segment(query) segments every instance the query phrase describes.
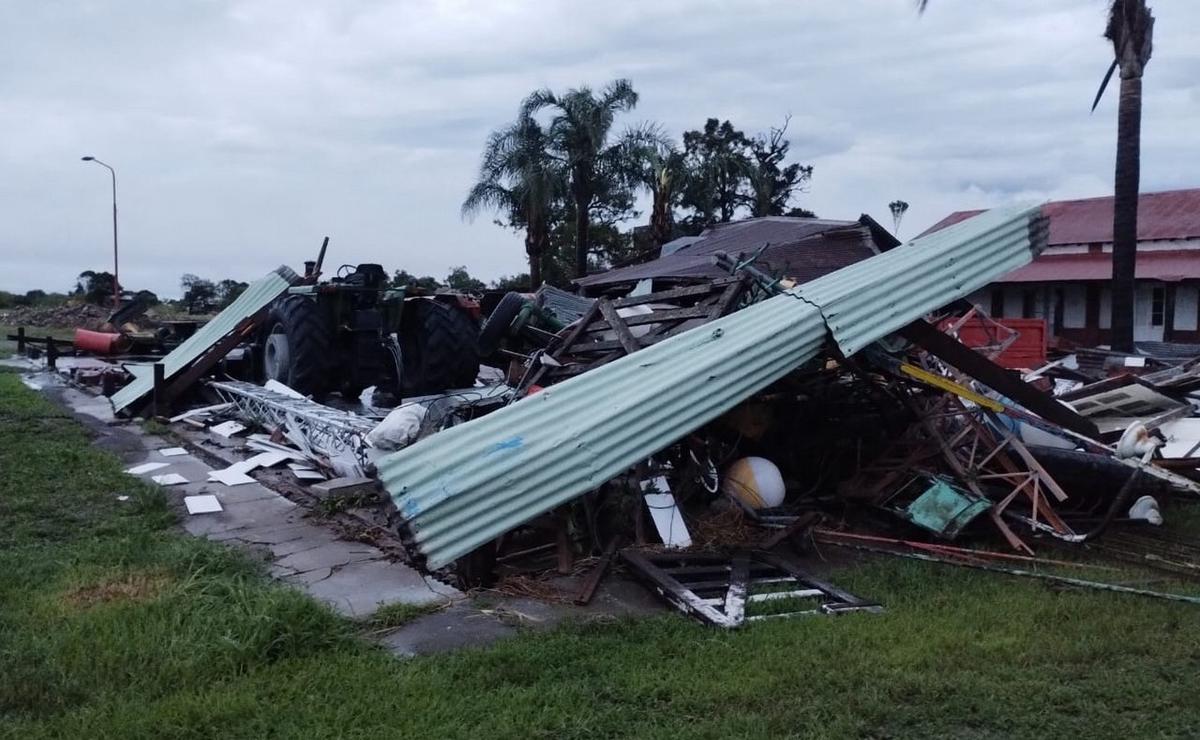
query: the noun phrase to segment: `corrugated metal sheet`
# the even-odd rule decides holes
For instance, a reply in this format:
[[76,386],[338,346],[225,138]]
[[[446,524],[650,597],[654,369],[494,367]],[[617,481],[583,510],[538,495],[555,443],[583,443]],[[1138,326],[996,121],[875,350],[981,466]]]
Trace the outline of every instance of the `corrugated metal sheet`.
[[555,316],[558,320],[568,324],[578,320],[590,309],[595,300],[584,297],[544,284],[536,291],[535,298],[538,305]]
[[936,239],[921,240],[803,285],[804,294],[783,294],[556,385],[475,421],[448,429],[379,461],[379,475],[404,518],[410,539],[432,567],[439,567],[520,524],[594,488],[721,414],[815,356],[826,338],[826,314],[841,345],[859,347],[928,312],[965,295],[1031,257],[1030,223],[1037,209],[1007,209],[966,222]]
[[[1200,189],[1186,189],[1143,194],[1139,196],[1138,219],[1138,240],[1161,240],[1200,238]],[[1101,243],[1111,243],[1113,239],[1113,197],[1099,197],[1086,199],[1049,202],[1043,208],[1044,214],[1051,219],[1048,241],[1050,246]],[[921,236],[928,235],[978,214],[979,210],[954,212],[928,229]]]
[[[236,327],[239,322],[261,310],[300,279],[289,267],[281,266],[252,284],[232,303],[162,359],[165,378],[169,379],[184,369],[218,341]],[[127,369],[135,376],[134,380],[111,397],[114,411],[119,411],[136,402],[153,390],[153,376],[149,365],[127,365]]]
[[[1025,217],[1013,218],[1014,208],[990,210],[974,218],[925,237],[903,248],[894,249],[858,265],[861,269],[844,269],[798,287],[794,292],[803,299],[820,306],[837,345],[844,354],[851,355],[878,339],[899,329],[925,313],[952,301],[1031,261],[1032,257],[1028,246],[1023,250],[1010,250],[1012,244],[1036,245],[1039,251],[1045,244],[1045,219],[1030,217],[1037,214],[1037,208],[1018,209]],[[940,303],[930,303],[931,292],[949,297]],[[960,247],[964,240],[972,245],[969,251]]]

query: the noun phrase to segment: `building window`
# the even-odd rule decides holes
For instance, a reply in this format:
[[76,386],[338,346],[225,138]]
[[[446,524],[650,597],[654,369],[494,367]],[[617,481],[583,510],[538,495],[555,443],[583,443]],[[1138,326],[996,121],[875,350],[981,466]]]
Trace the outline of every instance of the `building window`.
[[1002,288],[997,287],[992,289],[991,298],[991,309],[990,314],[992,318],[1002,318],[1004,314],[1004,296]]
[[1157,286],[1152,288],[1151,299],[1151,325],[1156,327],[1164,325],[1165,309],[1165,286]]

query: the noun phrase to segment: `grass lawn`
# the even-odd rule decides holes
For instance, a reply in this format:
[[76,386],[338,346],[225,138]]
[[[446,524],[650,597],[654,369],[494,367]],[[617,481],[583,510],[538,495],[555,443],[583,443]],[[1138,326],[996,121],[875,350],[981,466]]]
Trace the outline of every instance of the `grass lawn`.
[[255,564],[219,546],[177,534],[162,493],[123,475],[119,461],[91,447],[84,429],[20,383],[16,374],[0,372],[0,736],[16,738],[263,737],[559,738],[570,737],[1066,737],[1195,736],[1200,730],[1200,607],[1112,594],[1055,590],[1040,583],[908,561],[884,560],[839,575],[838,583],[887,604],[887,614],[767,621],[731,635],[676,617],[566,627],[452,655],[400,661],[373,647],[360,635],[373,627],[345,622],[306,597],[272,583]]

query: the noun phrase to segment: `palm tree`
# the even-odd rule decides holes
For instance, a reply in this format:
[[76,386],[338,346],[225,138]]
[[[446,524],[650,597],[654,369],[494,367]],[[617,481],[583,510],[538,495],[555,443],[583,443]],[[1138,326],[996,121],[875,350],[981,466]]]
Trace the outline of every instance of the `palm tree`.
[[1140,131],[1142,100],[1142,75],[1152,53],[1152,34],[1154,19],[1144,0],[1112,0],[1105,35],[1113,44],[1115,59],[1097,94],[1097,102],[1114,70],[1119,68],[1121,80],[1118,107],[1117,151],[1115,165],[1113,241],[1112,304],[1112,349],[1131,353],[1134,348],[1133,324],[1140,169]]
[[547,89],[534,92],[522,103],[522,116],[530,116],[547,107],[555,110],[547,131],[554,148],[563,160],[569,175],[569,187],[574,208],[575,228],[575,273],[578,278],[586,275],[589,244],[590,209],[606,180],[619,178],[622,169],[619,165],[620,144],[609,143],[609,135],[617,113],[632,110],[639,98],[628,79],[618,79],[608,84],[596,94],[587,86],[569,90],[560,96]]
[[623,150],[622,158],[629,170],[629,178],[632,183],[643,188],[650,193],[652,200],[650,223],[651,238],[655,245],[660,247],[674,236],[674,208],[679,199],[682,180],[685,175],[684,155],[658,124],[648,123],[627,131],[621,141]]
[[[1115,351],[1133,352],[1134,290],[1135,286],[1138,208],[1140,180],[1140,130],[1142,99],[1142,77],[1152,53],[1153,16],[1145,0],[1110,0],[1105,36],[1113,45],[1115,58],[1101,84],[1092,106],[1093,112],[1115,70],[1120,69],[1121,84],[1118,106],[1118,126],[1114,184],[1114,198],[1111,345]],[[919,12],[924,12],[930,0],[916,0]]]
[[905,201],[898,199],[889,203],[888,206],[893,216],[894,227],[893,231],[893,235],[898,234],[899,226],[902,219],[910,205]]
[[531,288],[541,285],[541,269],[543,258],[549,245],[550,217],[554,204],[565,192],[564,174],[560,164],[550,152],[548,135],[531,116],[521,115],[515,122],[490,134],[485,146],[478,178],[462,205],[463,218],[471,218],[481,210],[495,210],[505,215],[510,226],[525,229],[525,248],[529,263]]

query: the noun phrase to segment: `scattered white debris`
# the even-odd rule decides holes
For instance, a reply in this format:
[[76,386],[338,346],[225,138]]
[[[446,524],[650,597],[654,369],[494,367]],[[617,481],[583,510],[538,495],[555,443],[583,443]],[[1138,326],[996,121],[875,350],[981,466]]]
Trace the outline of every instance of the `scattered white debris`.
[[310,459],[298,450],[271,441],[267,435],[259,434],[254,434],[249,437],[247,443],[247,447],[264,452],[278,452],[286,455],[295,461],[306,462]]
[[246,426],[236,421],[230,420],[214,426],[208,430],[222,437],[228,438],[246,429]]
[[21,382],[27,387],[35,391],[39,391],[43,389],[42,385],[33,381],[27,376],[21,376]]
[[172,423],[177,422],[197,416],[206,415],[226,410],[233,406],[232,402],[219,404],[193,409],[172,417],[168,420]]
[[309,469],[293,469],[292,471],[296,478],[300,480],[325,480],[325,475],[315,470]]
[[255,479],[249,476],[235,465],[223,470],[211,471],[207,474],[210,482],[218,482],[231,487],[255,482]]
[[186,496],[184,500],[188,513],[192,515],[208,513],[217,513],[223,510],[220,502],[215,495],[209,494],[205,495]]
[[651,491],[644,494],[644,499],[660,537],[665,545],[670,548],[687,548],[693,543],[665,476],[659,477],[641,482],[643,491]]
[[285,452],[277,451],[264,451],[238,464],[246,466],[245,472],[261,467],[269,468],[288,460],[291,456]]
[[347,495],[360,492],[369,492],[375,490],[377,483],[376,479],[361,477],[338,477],[313,486],[314,490],[322,493],[336,495]]
[[181,456],[187,454],[187,450],[182,447],[171,447],[169,448],[162,448],[158,450],[159,454],[165,457]]
[[140,475],[169,466],[169,463],[159,462],[148,462],[125,470],[125,473],[133,475]]
[[314,468],[309,464],[298,462],[288,462],[288,468],[294,471],[305,470],[313,470]]
[[188,483],[189,481],[181,475],[176,473],[170,473],[162,475],[152,476],[152,480],[159,485],[168,486]]
[[118,495],[116,500],[123,502],[130,500],[130,496],[126,495]]
[[414,403],[400,406],[391,411],[379,424],[366,435],[366,442],[374,447],[384,450],[392,451],[401,449],[409,445],[418,435],[427,412],[426,408]]

